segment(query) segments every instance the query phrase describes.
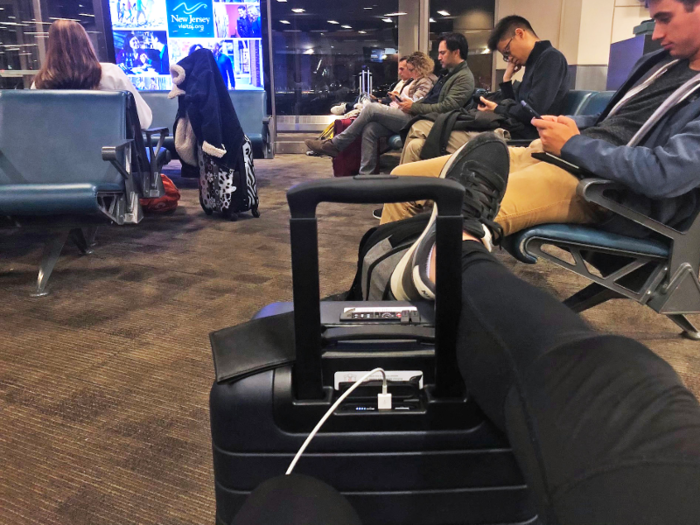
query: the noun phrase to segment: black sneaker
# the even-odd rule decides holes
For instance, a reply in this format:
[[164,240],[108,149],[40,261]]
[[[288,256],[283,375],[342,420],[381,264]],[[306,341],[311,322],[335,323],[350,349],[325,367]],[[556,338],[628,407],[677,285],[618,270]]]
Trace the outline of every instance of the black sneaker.
[[381,220],[382,214],[383,212],[383,208],[384,207],[373,210],[372,215],[375,219]]
[[[501,201],[505,193],[510,165],[510,161],[508,149],[504,141],[493,133],[482,133],[459,149],[450,157],[440,173],[440,178],[454,179],[465,187],[465,193],[462,209],[464,231],[482,240],[488,249],[492,249],[492,241],[500,239],[503,230],[494,220],[499,210]],[[429,260],[435,240],[435,223],[437,215],[436,206],[430,220],[423,233],[401,260],[392,274],[391,281],[392,292],[397,300],[414,300],[422,298],[434,300],[435,294],[435,285],[429,278]]]
[[510,159],[507,144],[493,133],[482,133],[453,155],[458,158],[446,172],[444,178],[456,180],[466,188],[462,208],[462,214],[464,218],[463,230],[483,240],[490,232],[493,236],[493,242],[498,243],[502,234],[502,228],[494,220],[500,208],[500,202],[505,194],[510,166]]

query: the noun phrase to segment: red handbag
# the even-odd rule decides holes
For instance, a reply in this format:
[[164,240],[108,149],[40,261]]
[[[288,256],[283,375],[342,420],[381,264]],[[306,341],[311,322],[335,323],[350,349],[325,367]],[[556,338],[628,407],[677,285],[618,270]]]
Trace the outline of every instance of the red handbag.
[[162,182],[166,193],[162,197],[147,199],[140,199],[140,203],[144,212],[148,212],[161,213],[174,211],[177,207],[181,196],[178,189],[169,177],[161,173]]

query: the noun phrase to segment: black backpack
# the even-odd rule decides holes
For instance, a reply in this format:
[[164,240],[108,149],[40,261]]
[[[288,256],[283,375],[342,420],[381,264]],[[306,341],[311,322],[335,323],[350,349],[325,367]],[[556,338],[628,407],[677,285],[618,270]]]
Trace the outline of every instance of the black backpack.
[[424,212],[416,216],[374,227],[367,231],[360,242],[358,257],[358,268],[352,285],[344,300],[353,301],[369,301],[390,300],[394,299],[390,286],[390,278],[397,265],[406,252],[422,233],[427,226],[432,212]]

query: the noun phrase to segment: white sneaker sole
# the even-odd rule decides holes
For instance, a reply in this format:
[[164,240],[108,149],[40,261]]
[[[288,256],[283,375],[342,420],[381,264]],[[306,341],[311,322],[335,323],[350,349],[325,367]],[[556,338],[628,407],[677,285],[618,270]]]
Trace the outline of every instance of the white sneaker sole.
[[[391,276],[390,283],[392,292],[397,301],[411,301],[404,289],[402,282],[402,278],[406,269],[407,265],[411,264],[414,252],[416,247],[423,239],[436,219],[438,211],[435,203],[431,216],[427,225],[423,232],[416,242],[409,248],[399,262]],[[430,300],[434,300],[435,296],[420,278],[417,267],[412,271],[414,284],[419,294],[424,298]],[[459,154],[469,143],[467,142],[454,153],[450,157],[443,167],[438,178],[445,178],[445,175],[460,156]]]

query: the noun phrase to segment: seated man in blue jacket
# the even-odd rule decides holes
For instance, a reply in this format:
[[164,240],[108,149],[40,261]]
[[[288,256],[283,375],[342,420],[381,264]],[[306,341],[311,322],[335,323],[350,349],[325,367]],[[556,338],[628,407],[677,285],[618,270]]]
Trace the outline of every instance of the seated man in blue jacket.
[[[567,61],[563,54],[546,40],[540,40],[528,20],[515,14],[500,20],[491,32],[488,41],[488,46],[491,51],[500,53],[508,64],[500,88],[502,100],[509,99],[518,102],[525,101],[539,114],[559,115],[563,108],[564,99],[570,89],[570,78]],[[536,128],[530,124],[533,115],[519,104],[504,105],[482,98],[478,110],[485,112],[495,112],[512,120],[517,125],[513,127],[503,126],[506,130],[511,132],[512,138],[521,139],[533,139],[538,137]],[[430,156],[421,156],[421,152],[434,124],[431,120],[419,120],[413,124],[408,134],[401,158],[401,164],[419,161]],[[453,153],[477,133],[477,131],[454,130],[450,134],[446,149],[447,153]],[[512,82],[512,78],[521,68],[526,68],[521,82]],[[444,133],[435,129],[433,133]]]
[[[664,49],[643,57],[601,115],[574,118],[548,116],[531,122],[538,128],[541,138],[526,148],[510,148],[510,172],[502,202],[491,212],[487,212],[486,196],[483,204],[484,219],[490,224],[480,236],[487,238],[505,236],[535,225],[547,223],[600,223],[603,229],[630,235],[642,235],[631,222],[618,216],[609,216],[600,208],[587,202],[577,195],[578,178],[562,168],[533,158],[532,153],[546,151],[580,167],[591,174],[621,183],[630,190],[621,195],[622,203],[672,227],[682,228],[700,207],[700,30],[700,0],[649,0],[648,5],[656,24],[653,37]],[[401,166],[404,175],[421,175],[446,176],[457,168],[468,169],[457,160],[446,156]],[[423,207],[418,203],[402,203],[398,205],[385,204],[382,223],[414,215]],[[491,171],[489,166],[475,166],[468,168],[474,173]],[[649,121],[655,124],[642,128]]]

